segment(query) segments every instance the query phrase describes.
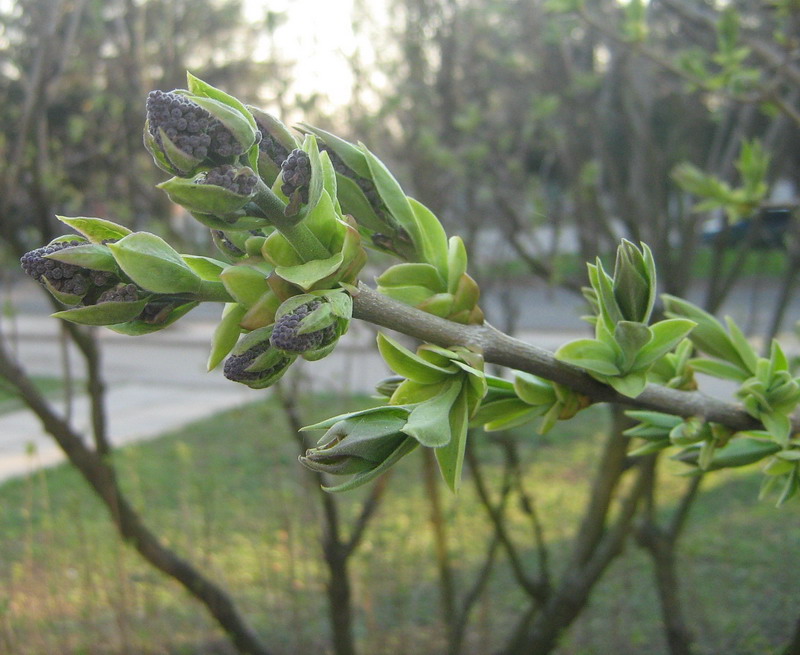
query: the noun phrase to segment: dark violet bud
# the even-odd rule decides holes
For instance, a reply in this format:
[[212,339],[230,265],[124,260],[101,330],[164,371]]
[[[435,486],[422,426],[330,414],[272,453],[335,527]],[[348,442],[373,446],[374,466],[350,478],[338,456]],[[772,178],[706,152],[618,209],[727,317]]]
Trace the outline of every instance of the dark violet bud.
[[207,172],[204,178],[199,180],[200,184],[219,186],[233,193],[243,196],[248,196],[252,195],[255,189],[258,179],[251,169],[247,168],[239,168],[226,164],[212,169]]
[[289,154],[289,150],[273,136],[269,132],[265,126],[256,118],[256,123],[263,136],[259,144],[260,152],[265,154],[269,159],[279,165],[283,163],[287,158]]
[[311,180],[311,166],[310,159],[307,153],[300,149],[296,149],[291,152],[287,158],[281,165],[283,183],[281,187],[282,193],[288,197],[292,196],[296,191],[300,191],[303,202],[308,202],[308,186]]
[[139,300],[139,289],[135,284],[129,283],[128,284],[120,283],[114,287],[103,292],[98,298],[96,304],[100,304],[108,302],[135,302]]
[[247,118],[228,106],[210,99],[176,91],[167,92],[156,90],[149,93],[146,103],[147,119],[145,133],[145,144],[161,168],[175,175],[190,175],[204,161],[220,162],[230,161],[242,154],[261,137],[250,125]]
[[272,331],[272,326],[253,330],[239,342],[225,362],[223,372],[227,379],[244,384],[252,388],[257,389],[268,387],[278,380],[288,369],[295,357],[277,350],[271,346],[269,338]]
[[112,283],[116,280],[115,276],[107,271],[93,270],[45,257],[68,248],[82,245],[81,241],[61,241],[30,251],[21,257],[20,262],[24,272],[56,292],[65,296],[81,298]]
[[333,149],[323,143],[319,148],[320,152],[327,152],[334,170],[338,173],[346,177],[353,179],[363,179],[365,178],[360,178],[348,167],[344,161]]
[[301,333],[302,324],[307,316],[322,305],[321,301],[315,300],[299,306],[292,311],[276,319],[270,341],[274,347],[284,351],[298,354],[325,347],[334,341],[337,337],[335,317],[331,317],[329,324],[322,328],[311,332]]

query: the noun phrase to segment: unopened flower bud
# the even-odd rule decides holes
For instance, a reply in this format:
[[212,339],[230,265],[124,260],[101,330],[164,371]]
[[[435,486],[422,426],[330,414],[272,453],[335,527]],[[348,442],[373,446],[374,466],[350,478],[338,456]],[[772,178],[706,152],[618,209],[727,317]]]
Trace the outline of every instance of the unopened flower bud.
[[198,214],[213,216],[234,224],[240,216],[242,208],[249,202],[256,190],[258,178],[250,168],[223,164],[198,175],[194,178],[174,177],[156,186],[165,191],[172,201],[182,206],[197,217]]
[[139,298],[139,289],[135,284],[129,283],[128,284],[120,283],[114,287],[103,292],[97,299],[97,304],[109,302],[136,302]]
[[200,184],[219,186],[233,193],[243,196],[250,196],[254,192],[258,179],[251,169],[247,168],[237,168],[231,165],[226,164],[212,169],[207,172],[204,178],[199,180]]
[[286,160],[289,154],[289,150],[279,141],[269,133],[256,117],[256,121],[262,134],[262,139],[259,145],[259,150],[267,156],[273,162],[280,165]]
[[113,274],[107,271],[92,270],[46,257],[64,249],[81,245],[81,241],[61,241],[30,251],[21,257],[20,262],[24,272],[43,284],[47,283],[50,288],[61,294],[81,298],[93,291],[98,290],[112,282],[114,278]]
[[331,317],[329,324],[322,328],[311,332],[300,333],[303,321],[310,313],[322,305],[322,301],[315,300],[299,306],[292,311],[277,318],[270,341],[274,347],[284,351],[298,354],[324,347],[331,344],[337,337],[335,317]]
[[[188,176],[204,161],[222,162],[229,161],[245,152],[259,137],[242,115],[237,121],[237,112],[227,106],[207,98],[194,97],[180,92],[167,92],[156,90],[149,93],[146,104],[147,118],[145,134],[145,144],[160,167],[175,175]],[[218,109],[218,115],[214,116],[214,109]],[[236,127],[231,129],[235,121]]]
[[297,191],[300,190],[302,201],[308,202],[308,186],[311,180],[311,166],[310,159],[307,153],[300,149],[294,149],[281,165],[283,183],[281,187],[281,191],[285,196],[289,197]]
[[253,331],[242,339],[225,362],[224,367],[224,374],[227,379],[244,384],[252,388],[257,389],[268,387],[278,380],[286,371],[294,360],[293,356],[277,350],[271,346],[269,338],[272,331],[272,327],[265,327]]

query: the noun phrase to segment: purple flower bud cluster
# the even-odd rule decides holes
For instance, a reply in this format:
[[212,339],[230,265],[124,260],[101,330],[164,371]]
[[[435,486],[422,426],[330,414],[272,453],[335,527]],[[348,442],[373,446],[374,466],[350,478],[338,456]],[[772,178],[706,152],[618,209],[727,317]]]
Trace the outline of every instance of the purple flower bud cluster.
[[207,111],[186,97],[178,93],[156,90],[149,93],[146,103],[147,116],[150,133],[162,147],[160,129],[175,146],[188,155],[200,160],[210,157],[227,159],[242,154],[243,149],[228,129]]
[[219,186],[233,193],[244,196],[250,196],[254,191],[258,180],[257,176],[245,169],[239,169],[231,165],[226,164],[212,169],[207,172],[204,179],[199,180],[199,184],[214,185]]
[[103,292],[97,299],[97,304],[108,302],[136,302],[139,298],[139,289],[135,284],[131,283],[126,284],[120,283],[114,287]]
[[280,165],[286,160],[289,154],[288,149],[271,135],[263,124],[256,117],[256,125],[262,135],[262,139],[259,144],[259,149],[273,162]]
[[267,351],[270,347],[270,342],[266,340],[257,344],[245,352],[239,355],[232,355],[226,359],[223,371],[226,378],[236,382],[256,382],[260,380],[265,380],[271,377],[287,366],[292,361],[290,357],[283,357],[278,360],[277,363],[267,369],[259,371],[248,371],[246,370],[255,360],[260,355]]
[[46,258],[45,256],[70,247],[81,245],[80,241],[70,241],[57,243],[33,250],[23,255],[20,260],[23,271],[38,281],[43,283],[44,277],[57,292],[83,297],[92,291],[106,286],[113,281],[113,274],[109,272],[92,270]]
[[312,171],[309,157],[307,153],[300,149],[295,149],[290,153],[286,159],[281,165],[283,182],[281,190],[285,196],[290,197],[296,190],[300,189],[302,200],[308,202],[308,186],[311,180]]
[[298,334],[303,319],[321,305],[321,301],[313,301],[308,303],[301,305],[293,311],[282,316],[276,320],[270,340],[274,347],[291,353],[301,353],[320,348],[330,344],[336,337],[336,326],[335,322],[324,328],[310,333]]

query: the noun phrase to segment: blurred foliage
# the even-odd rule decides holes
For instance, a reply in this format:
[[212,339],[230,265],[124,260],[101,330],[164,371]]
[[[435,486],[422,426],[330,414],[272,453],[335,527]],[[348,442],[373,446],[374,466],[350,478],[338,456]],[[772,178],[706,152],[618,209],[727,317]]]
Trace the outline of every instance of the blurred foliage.
[[[0,156],[9,164],[1,177],[7,192],[0,206],[0,225],[7,237],[19,231],[49,233],[53,214],[107,215],[132,226],[154,225],[165,230],[172,206],[153,186],[163,177],[153,167],[142,145],[145,95],[153,88],[169,90],[183,85],[187,68],[254,101],[273,102],[285,89],[291,67],[282,55],[272,60],[255,60],[254,47],[280,25],[279,15],[267,11],[261,20],[244,20],[242,0],[215,0],[185,1],[149,0],[108,3],[97,0],[62,2],[51,0],[24,0],[0,8]],[[28,244],[41,238],[20,235]]]
[[[699,234],[713,213],[692,213],[693,201],[669,174],[683,163],[727,189],[745,188],[736,198],[738,216],[751,214],[777,179],[797,179],[798,132],[778,102],[793,110],[788,74],[760,56],[761,47],[789,59],[799,10],[784,3],[781,14],[766,3],[733,3],[723,12],[706,3],[618,3],[607,0],[510,2],[491,0],[394,0],[390,38],[396,47],[383,49],[378,59],[388,84],[372,138],[401,165],[413,191],[473,247],[477,234],[495,230],[527,250],[532,274],[557,282],[564,281],[553,265],[558,249],[551,242],[560,234],[566,237],[559,248],[576,249],[584,261],[611,252],[621,237],[650,243],[668,291],[681,295],[688,285]],[[742,142],[757,140],[770,157],[769,171],[736,170]],[[523,240],[520,236],[542,226],[551,229]]]

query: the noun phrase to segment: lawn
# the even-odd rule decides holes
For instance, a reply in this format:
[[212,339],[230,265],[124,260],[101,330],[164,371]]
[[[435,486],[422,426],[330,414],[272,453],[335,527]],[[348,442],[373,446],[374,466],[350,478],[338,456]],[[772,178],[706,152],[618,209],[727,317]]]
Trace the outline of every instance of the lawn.
[[[275,654],[328,653],[323,571],[319,546],[320,510],[313,483],[296,461],[297,447],[276,404],[271,402],[241,407],[161,438],[120,450],[115,456],[127,492],[152,526],[176,549],[226,586]],[[134,552],[117,541],[105,511],[72,469],[63,466],[0,485],[0,651],[16,655],[107,654],[165,655],[230,652],[220,631],[178,585],[145,566]],[[796,501],[779,510],[757,499],[758,475],[742,471],[717,475],[708,481],[691,517],[680,554],[684,606],[697,640],[698,655],[772,653],[786,640],[800,607],[797,591],[800,586],[800,510]],[[443,630],[439,619],[434,546],[422,476],[422,457],[416,451],[397,466],[382,506],[352,564],[360,652],[371,655],[437,655],[443,652]],[[580,516],[606,422],[602,408],[593,408],[544,437],[521,435],[527,487],[536,500],[556,566]],[[632,543],[599,584],[585,613],[564,638],[559,655],[666,653],[648,558]],[[462,592],[474,578],[490,536],[469,478],[458,498],[449,495],[442,484],[456,581]],[[468,652],[482,655],[501,643],[521,603],[503,559],[475,611]],[[519,507],[510,508],[513,533],[529,566],[535,566],[529,524]],[[304,403],[304,419],[308,422],[342,410],[341,400],[313,398]],[[500,450],[480,435],[473,444],[487,461],[487,478],[498,481]],[[342,497],[342,516],[352,519],[367,489]],[[674,498],[686,480],[666,473],[662,493]]]

